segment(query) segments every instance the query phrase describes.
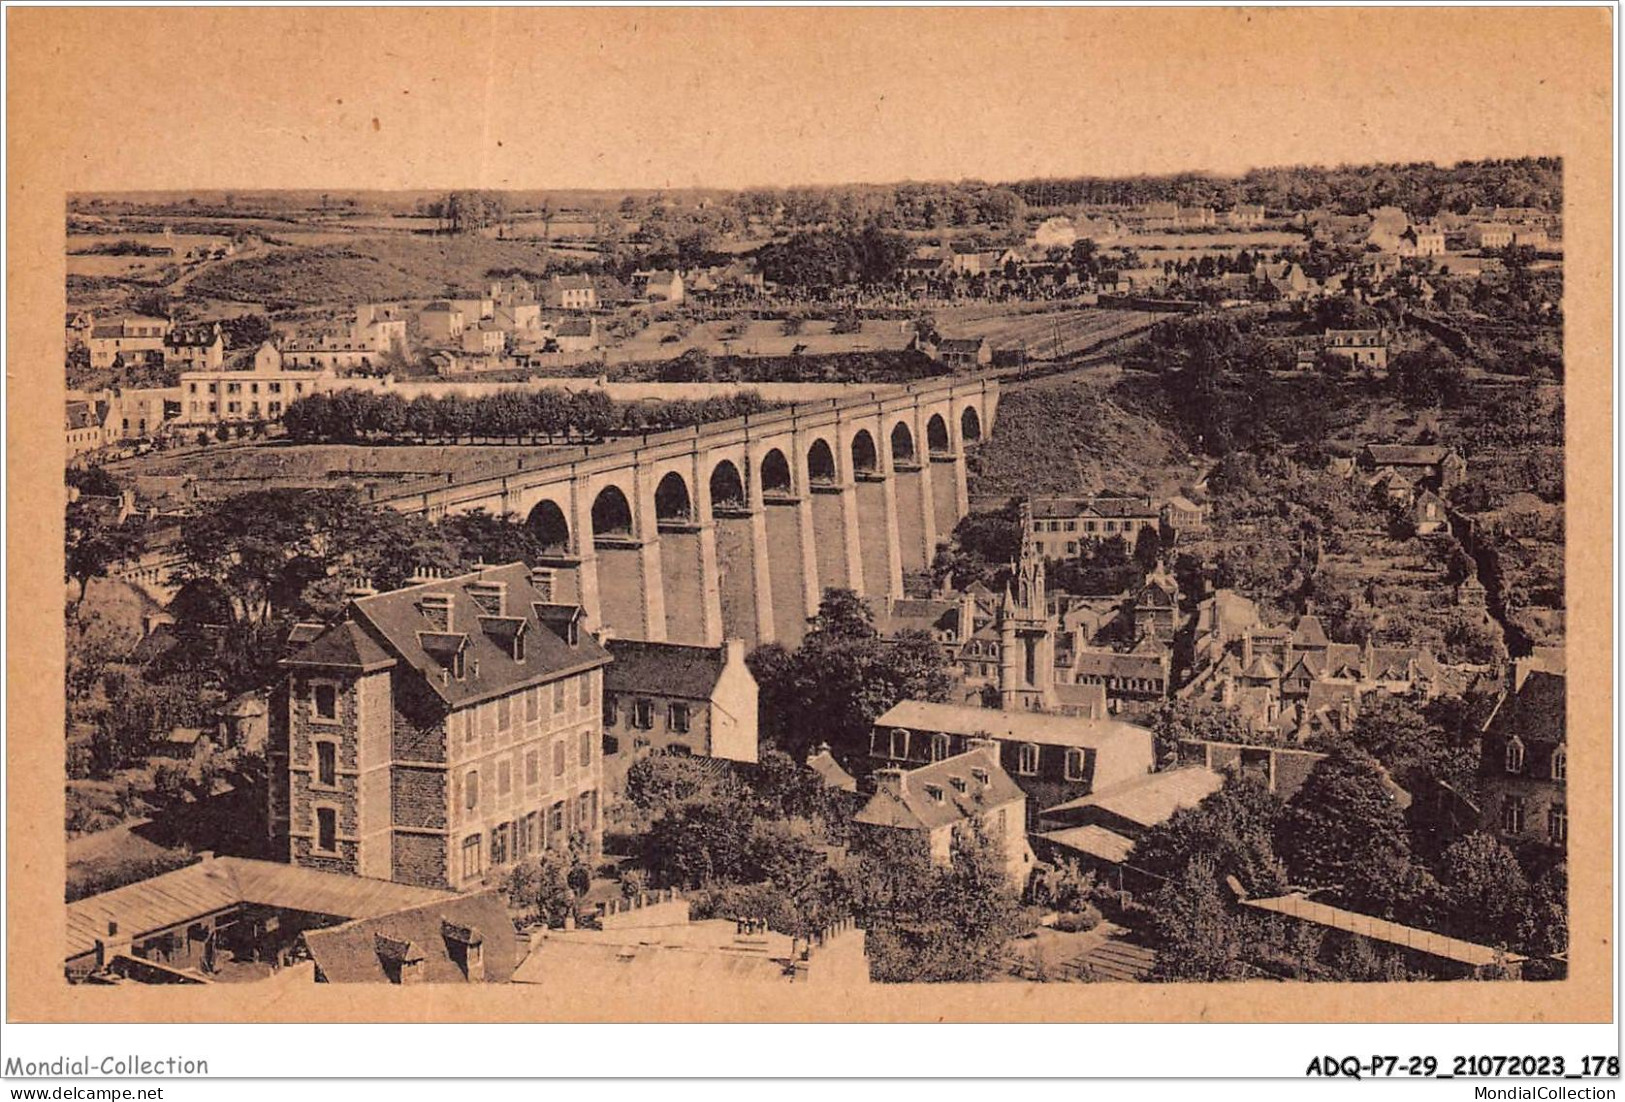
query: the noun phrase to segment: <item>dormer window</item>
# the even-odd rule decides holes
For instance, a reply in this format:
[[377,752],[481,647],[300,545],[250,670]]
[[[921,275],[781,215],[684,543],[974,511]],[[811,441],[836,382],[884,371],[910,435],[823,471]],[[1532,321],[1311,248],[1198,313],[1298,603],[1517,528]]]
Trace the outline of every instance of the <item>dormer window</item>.
[[980,785],[985,786],[990,783],[990,775],[987,769],[980,768],[973,768],[971,771],[973,779]]
[[944,802],[945,796],[943,788],[941,786],[933,784],[929,784],[925,786],[926,793],[933,802],[940,803]]
[[1524,745],[1518,737],[1514,736],[1506,743],[1505,754],[1505,771],[1510,774],[1520,774],[1524,771],[1526,757]]
[[1019,747],[1018,758],[1018,772],[1024,775],[1034,775],[1038,772],[1039,764],[1039,747],[1035,744],[1027,743]]
[[950,783],[955,790],[962,793],[967,791],[967,783],[964,777],[955,775],[950,778]]
[[1082,749],[1074,748],[1068,748],[1065,760],[1066,779],[1070,781],[1080,781],[1086,779],[1086,764],[1085,753]]
[[950,736],[945,733],[932,733],[930,747],[930,757],[932,761],[941,761],[949,756],[950,746]]
[[888,757],[895,760],[906,759],[908,750],[909,730],[899,728],[889,731]]

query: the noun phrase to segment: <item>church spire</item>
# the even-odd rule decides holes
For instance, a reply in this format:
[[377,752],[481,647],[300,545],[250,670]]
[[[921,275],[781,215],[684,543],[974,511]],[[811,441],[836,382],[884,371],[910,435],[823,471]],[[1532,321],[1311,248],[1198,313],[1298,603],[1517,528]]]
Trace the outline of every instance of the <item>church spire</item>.
[[1047,605],[1045,571],[1045,561],[1034,532],[1034,525],[1030,503],[1023,499],[1020,510],[1020,521],[1022,528],[1021,554],[1016,573],[1017,581],[1017,602],[1024,615],[1030,618],[1043,618],[1047,613]]

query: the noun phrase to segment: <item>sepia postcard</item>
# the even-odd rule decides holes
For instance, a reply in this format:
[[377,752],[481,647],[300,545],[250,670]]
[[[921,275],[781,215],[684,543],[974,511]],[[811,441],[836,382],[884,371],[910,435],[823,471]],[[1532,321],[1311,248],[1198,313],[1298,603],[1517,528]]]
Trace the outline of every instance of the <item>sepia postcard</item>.
[[1611,32],[1607,9],[1369,9],[14,9],[8,12],[7,1018],[20,1021],[1599,1021],[1609,1017],[1613,966]]

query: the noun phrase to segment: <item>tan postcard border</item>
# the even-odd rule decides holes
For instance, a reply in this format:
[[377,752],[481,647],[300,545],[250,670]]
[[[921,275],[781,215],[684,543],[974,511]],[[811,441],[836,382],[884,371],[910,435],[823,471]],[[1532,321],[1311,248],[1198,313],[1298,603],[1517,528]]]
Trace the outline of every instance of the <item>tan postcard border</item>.
[[[1612,1012],[1612,622],[1611,9],[1589,8],[1036,9],[479,9],[9,9],[8,329],[7,884],[8,1021],[1365,1021],[1396,1022],[1609,1021]],[[1570,759],[1572,977],[1561,983],[873,986],[860,999],[818,986],[757,993],[521,989],[349,987],[69,988],[62,976],[63,913],[62,356],[65,196],[72,191],[156,188],[585,186],[575,173],[610,165],[592,186],[643,185],[625,173],[676,144],[685,158],[669,182],[739,186],[783,170],[823,182],[865,177],[899,150],[869,119],[896,108],[899,96],[932,125],[909,137],[925,176],[946,152],[987,147],[1011,158],[1005,176],[1028,176],[1032,148],[1076,147],[1056,174],[1084,174],[1138,150],[1190,148],[1192,170],[1225,145],[1259,164],[1380,160],[1405,147],[1408,159],[1557,154],[1566,164],[1568,602]],[[540,66],[564,67],[587,106],[642,94],[651,108],[602,120],[602,135],[560,130],[568,171],[541,134],[513,132],[509,91],[529,95]],[[759,131],[759,145],[709,149],[704,114],[673,130],[668,99],[728,104]],[[1083,130],[1070,130],[1046,107],[1075,74],[1108,92],[1075,108]],[[811,125],[840,126],[845,163],[801,159]],[[970,70],[998,74],[998,96],[952,96]],[[785,96],[767,84],[792,69],[805,97]],[[1172,81],[1199,81],[1202,95],[1167,96]],[[470,78],[468,55],[486,59]]]

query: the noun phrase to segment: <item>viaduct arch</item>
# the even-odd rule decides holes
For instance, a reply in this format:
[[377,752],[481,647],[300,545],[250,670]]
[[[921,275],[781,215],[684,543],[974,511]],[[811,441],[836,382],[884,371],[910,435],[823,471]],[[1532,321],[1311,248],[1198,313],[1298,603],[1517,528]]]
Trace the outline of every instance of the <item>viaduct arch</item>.
[[854,388],[853,396],[805,403],[753,416],[523,458],[503,473],[425,479],[413,486],[372,490],[373,501],[432,517],[478,509],[522,517],[548,550],[542,566],[553,571],[555,600],[579,602],[596,625],[622,637],[716,645],[726,638],[797,645],[826,587],[848,587],[873,601],[903,596],[905,575],[927,569],[937,546],[967,511],[966,456],[993,425],[999,384],[992,378],[958,378],[882,388]]

